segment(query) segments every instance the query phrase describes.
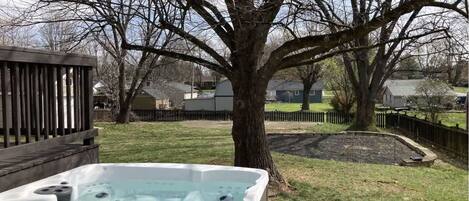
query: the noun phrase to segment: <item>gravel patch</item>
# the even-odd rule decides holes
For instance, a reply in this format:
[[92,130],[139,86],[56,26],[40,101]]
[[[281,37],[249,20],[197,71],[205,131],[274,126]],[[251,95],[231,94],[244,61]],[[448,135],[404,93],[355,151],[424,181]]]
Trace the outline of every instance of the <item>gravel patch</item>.
[[358,135],[346,135],[348,134],[332,135],[309,134],[281,135],[277,134],[275,135],[268,135],[268,139],[271,150],[277,152],[313,158],[331,160],[365,163],[386,164],[399,164],[405,158],[409,158],[412,156],[421,156],[401,142],[390,136]]

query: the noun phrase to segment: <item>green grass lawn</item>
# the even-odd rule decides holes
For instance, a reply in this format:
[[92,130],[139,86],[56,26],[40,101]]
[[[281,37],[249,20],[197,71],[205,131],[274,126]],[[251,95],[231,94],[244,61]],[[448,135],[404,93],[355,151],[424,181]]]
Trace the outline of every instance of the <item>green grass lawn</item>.
[[[446,163],[439,161],[430,168],[424,167],[405,167],[385,165],[352,163],[313,159],[277,153],[273,152],[273,157],[283,175],[288,179],[295,191],[288,194],[282,194],[271,200],[278,201],[284,201],[288,200],[305,201],[322,200],[326,201],[335,200],[438,200],[450,201],[467,200],[468,190],[468,180],[467,171],[459,169]],[[100,162],[164,162],[232,165],[233,157],[233,143],[230,134],[230,124],[225,122],[222,126],[210,125],[218,123],[196,122],[191,123],[183,122],[171,122],[167,123],[133,123],[129,125],[117,125],[110,123],[97,123],[96,127],[100,127],[98,142],[100,146]],[[325,132],[328,130],[332,132],[347,128],[345,126],[306,124],[300,124],[308,130],[313,130]],[[267,129],[283,128],[291,124],[277,125],[266,123]]]
[[322,91],[324,92],[324,96],[328,97],[332,97],[333,95],[333,91],[324,90],[326,91]]
[[467,93],[468,92],[468,88],[466,87],[455,87],[452,89],[456,92],[461,93]]
[[[267,103],[265,106],[265,110],[268,111],[276,111],[289,112],[293,112],[300,111],[301,109],[301,103],[281,103],[275,102],[277,103]],[[322,101],[321,103],[310,103],[310,111],[315,112],[324,112],[333,111],[333,107],[329,104],[330,102],[331,97],[329,96],[323,96]],[[325,91],[328,92],[330,91]]]
[[[301,109],[301,103],[269,103],[265,105],[265,110],[268,111],[276,111],[291,112],[300,111]],[[324,112],[331,111],[333,110],[332,106],[330,106],[329,102],[324,102],[323,100],[323,103],[311,103],[310,106],[310,111],[317,112]]]
[[[442,113],[444,114],[440,114],[440,119],[442,124],[446,126],[453,127],[455,127],[458,123],[460,128],[466,128],[466,114],[464,113]],[[408,112],[407,114],[412,116],[416,114],[417,114],[417,117],[421,119],[425,119],[425,115],[423,113],[417,112]]]

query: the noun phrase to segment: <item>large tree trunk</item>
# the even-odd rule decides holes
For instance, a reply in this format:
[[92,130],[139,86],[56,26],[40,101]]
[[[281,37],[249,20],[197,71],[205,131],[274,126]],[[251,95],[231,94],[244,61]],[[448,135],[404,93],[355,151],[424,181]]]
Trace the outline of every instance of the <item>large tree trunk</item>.
[[310,109],[310,104],[309,97],[310,91],[312,87],[313,83],[307,80],[303,80],[303,97],[301,109],[303,111],[309,111]]
[[119,110],[115,120],[117,124],[125,124],[130,122],[130,105],[128,104],[124,104],[119,107]]
[[126,92],[127,94],[125,87],[126,83],[125,62],[126,51],[125,50],[120,53],[121,57],[117,59],[118,67],[118,98],[119,110],[116,119],[116,123],[119,124],[124,124],[129,123],[130,106],[126,103],[125,98],[126,100]]
[[357,94],[357,108],[352,126],[348,128],[350,129],[348,130],[370,131],[376,131],[377,129],[375,125],[375,102],[376,104],[375,96],[367,91],[365,92],[360,92],[360,94]]
[[234,160],[235,166],[258,168],[266,170],[269,172],[271,184],[281,189],[279,190],[285,190],[287,186],[286,182],[275,166],[269,148],[265,132],[264,121],[264,115],[265,93],[268,81],[263,80],[251,79],[245,77],[242,79],[232,80],[232,84],[234,93],[233,108],[233,122],[232,135],[235,147],[235,158]]

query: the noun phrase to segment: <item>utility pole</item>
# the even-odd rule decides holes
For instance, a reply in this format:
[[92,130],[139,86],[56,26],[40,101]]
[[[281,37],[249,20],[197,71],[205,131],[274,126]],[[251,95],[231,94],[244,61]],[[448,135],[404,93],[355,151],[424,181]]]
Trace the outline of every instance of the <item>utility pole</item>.
[[193,99],[193,95],[194,81],[194,67],[196,66],[192,65],[191,72],[191,93],[190,97],[191,95],[191,99]]

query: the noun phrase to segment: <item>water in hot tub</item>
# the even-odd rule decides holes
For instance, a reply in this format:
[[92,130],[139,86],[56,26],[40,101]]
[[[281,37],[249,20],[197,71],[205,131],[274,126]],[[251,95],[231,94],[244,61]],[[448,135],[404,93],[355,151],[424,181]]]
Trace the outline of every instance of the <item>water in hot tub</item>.
[[87,184],[78,186],[78,201],[242,201],[243,199],[245,190],[254,184],[249,183],[231,182],[199,182],[177,181],[125,181],[100,182]]

